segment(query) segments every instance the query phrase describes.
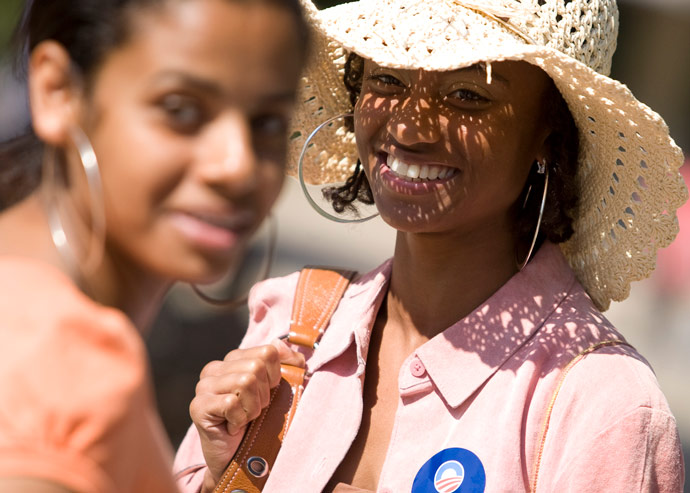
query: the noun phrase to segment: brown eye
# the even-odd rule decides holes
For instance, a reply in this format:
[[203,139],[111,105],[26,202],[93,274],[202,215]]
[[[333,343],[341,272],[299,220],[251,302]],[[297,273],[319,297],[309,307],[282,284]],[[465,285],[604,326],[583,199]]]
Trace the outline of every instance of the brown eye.
[[384,85],[397,86],[403,87],[402,82],[393,76],[388,74],[379,74],[370,76],[370,79],[375,81]]
[[190,133],[199,129],[203,123],[204,119],[204,112],[202,107],[194,98],[178,94],[170,94],[161,99],[159,105],[165,114],[168,124],[175,130],[186,133]]
[[453,99],[461,101],[470,102],[487,102],[490,100],[485,97],[474,91],[467,89],[460,89],[451,93],[448,97],[449,99]]

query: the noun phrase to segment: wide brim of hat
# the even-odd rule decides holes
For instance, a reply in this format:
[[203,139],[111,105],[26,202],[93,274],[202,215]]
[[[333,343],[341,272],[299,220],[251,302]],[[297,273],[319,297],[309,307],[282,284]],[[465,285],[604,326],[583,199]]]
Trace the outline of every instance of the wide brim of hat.
[[[551,77],[568,105],[579,131],[580,141],[578,183],[581,192],[579,212],[574,224],[575,234],[561,248],[578,278],[599,309],[606,310],[611,301],[620,301],[628,296],[631,282],[648,277],[654,268],[658,249],[668,246],[679,231],[675,212],[687,199],[687,190],[678,169],[683,163],[683,154],[670,136],[667,126],[659,115],[635,98],[626,86],[593,70],[583,63],[550,47],[530,43],[503,26],[470,9],[454,6],[454,24],[466,27],[460,35],[450,36],[443,24],[436,26],[428,20],[417,23],[429,32],[416,33],[425,43],[411,42],[418,38],[409,36],[409,25],[393,29],[397,18],[395,13],[367,9],[373,2],[359,1],[309,13],[315,28],[312,59],[300,86],[300,98],[293,124],[288,173],[296,177],[298,160],[307,136],[318,125],[329,118],[352,110],[348,93],[342,79],[347,52],[354,52],[385,67],[448,71],[486,62],[521,60],[540,67]],[[351,173],[357,158],[353,134],[342,127],[337,138],[314,138],[302,164],[305,182],[316,184],[343,182]],[[405,16],[409,20],[421,12]]]

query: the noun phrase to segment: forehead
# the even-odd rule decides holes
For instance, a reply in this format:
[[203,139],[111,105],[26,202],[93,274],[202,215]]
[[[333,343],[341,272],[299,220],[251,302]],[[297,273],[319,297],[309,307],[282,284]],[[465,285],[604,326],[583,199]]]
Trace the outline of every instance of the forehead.
[[392,70],[419,81],[443,80],[463,78],[483,80],[489,83],[494,81],[507,85],[523,85],[528,86],[535,83],[544,83],[549,78],[540,68],[523,61],[504,61],[484,62],[449,71],[428,71],[420,69],[400,69],[388,68],[368,59],[364,59],[364,71],[369,72],[379,70]]
[[170,1],[139,9],[131,15],[129,39],[106,59],[105,63],[117,58],[123,71],[131,68],[137,78],[162,70],[190,73],[199,78],[222,80],[224,84],[249,92],[283,87],[297,78],[301,67],[302,52],[297,24],[294,13],[274,2],[249,2],[234,0],[187,0],[183,1]]

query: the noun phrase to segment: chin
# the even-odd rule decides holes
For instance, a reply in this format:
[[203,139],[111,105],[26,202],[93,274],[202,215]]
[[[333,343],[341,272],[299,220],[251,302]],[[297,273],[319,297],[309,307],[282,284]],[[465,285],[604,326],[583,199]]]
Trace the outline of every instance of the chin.
[[234,258],[210,258],[205,256],[195,255],[174,255],[162,256],[156,264],[151,266],[153,270],[160,276],[175,282],[179,282],[197,284],[208,284],[216,282],[224,278],[232,269],[234,262]]
[[388,225],[398,231],[408,233],[433,233],[442,231],[444,229],[442,223],[444,218],[448,217],[448,213],[421,213],[411,210],[406,210],[398,209],[391,211],[379,209],[380,215],[383,221]]

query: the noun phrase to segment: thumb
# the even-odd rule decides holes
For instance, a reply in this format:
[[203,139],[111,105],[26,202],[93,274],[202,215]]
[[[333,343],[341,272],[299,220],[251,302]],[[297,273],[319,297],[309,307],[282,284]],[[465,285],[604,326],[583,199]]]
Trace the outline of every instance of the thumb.
[[305,367],[305,359],[304,355],[294,350],[282,339],[276,339],[270,342],[278,351],[279,359],[281,364],[287,364],[303,368]]

